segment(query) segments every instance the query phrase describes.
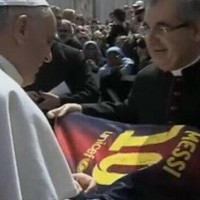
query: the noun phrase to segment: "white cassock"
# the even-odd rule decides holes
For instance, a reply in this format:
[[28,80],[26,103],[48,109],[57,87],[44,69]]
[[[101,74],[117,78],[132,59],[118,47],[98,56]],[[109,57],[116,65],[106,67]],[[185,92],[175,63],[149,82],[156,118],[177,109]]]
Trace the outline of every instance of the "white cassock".
[[53,132],[47,120],[43,114],[27,95],[16,81],[20,81],[20,76],[12,65],[4,58],[0,55],[0,200],[63,200],[77,195],[78,192],[73,182],[68,165],[59,147]]

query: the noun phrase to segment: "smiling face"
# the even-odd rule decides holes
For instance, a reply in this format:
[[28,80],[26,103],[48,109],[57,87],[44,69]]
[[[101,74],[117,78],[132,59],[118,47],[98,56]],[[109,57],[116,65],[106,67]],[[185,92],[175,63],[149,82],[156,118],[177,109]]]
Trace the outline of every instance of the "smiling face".
[[178,15],[177,8],[178,6],[176,0],[158,0],[155,4],[151,5],[147,5],[144,19],[144,23],[152,30],[145,38],[148,50],[154,62],[158,67],[164,71],[169,71],[181,68],[190,63],[200,54],[199,38],[200,32],[198,27],[194,24],[190,24],[187,26],[175,29],[164,34],[160,34],[155,31],[159,26],[174,27],[184,23],[186,23],[180,19]]

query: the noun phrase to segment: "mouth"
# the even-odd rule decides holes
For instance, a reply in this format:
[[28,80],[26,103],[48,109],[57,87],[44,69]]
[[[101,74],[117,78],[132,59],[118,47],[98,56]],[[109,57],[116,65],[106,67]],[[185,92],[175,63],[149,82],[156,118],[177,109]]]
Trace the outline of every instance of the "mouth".
[[159,53],[166,52],[168,50],[166,49],[155,49],[154,52]]

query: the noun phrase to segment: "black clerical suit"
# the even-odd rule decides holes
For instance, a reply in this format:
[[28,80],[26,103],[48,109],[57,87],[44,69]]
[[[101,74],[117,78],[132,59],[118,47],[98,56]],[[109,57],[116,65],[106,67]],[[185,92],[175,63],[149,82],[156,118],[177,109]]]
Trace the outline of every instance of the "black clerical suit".
[[[153,64],[148,66],[139,72],[135,80],[133,85],[132,90],[128,99],[125,103],[121,104],[104,103],[96,104],[83,104],[83,113],[95,116],[109,119],[128,123],[137,124],[185,124],[197,127],[200,127],[200,61],[195,64],[182,70],[182,87],[181,96],[179,99],[178,106],[175,114],[171,113],[174,109],[172,100],[175,94],[174,88],[175,78],[171,72],[164,72],[154,66]],[[173,120],[169,119],[173,114]]]
[[[170,116],[174,109],[171,110],[174,104],[173,100],[180,91],[181,96],[178,95],[178,103],[173,123],[176,124],[188,124],[196,127],[200,127],[200,61],[195,64],[182,70],[182,86],[178,89],[182,89],[176,92],[173,88],[177,88],[176,84],[176,78],[169,72],[164,72],[152,65],[150,65],[142,70],[137,76],[134,82],[131,94],[126,103],[120,104],[103,103],[96,105],[83,105],[83,113],[98,116],[120,121],[141,124],[169,124]],[[120,179],[110,186],[107,191],[100,194],[96,194],[80,195],[80,199],[107,200],[196,200],[200,199],[199,185],[192,181],[190,181],[190,176],[185,176],[189,179],[182,185],[181,181],[176,182],[176,178],[170,176],[161,169],[166,161],[162,161],[157,164],[136,173],[132,173]],[[193,175],[198,174],[198,171],[194,171]]]
[[53,58],[50,63],[45,63],[40,69],[40,70],[36,76],[35,83],[25,88],[26,91],[42,91],[47,92],[62,82],[65,81],[69,88],[71,92],[70,94],[66,94],[60,95],[61,104],[68,103],[93,103],[98,101],[99,97],[99,93],[97,83],[94,79],[90,70],[87,66],[84,59],[83,59],[79,50],[73,48],[63,44],[57,41],[55,41],[52,47],[52,54]]

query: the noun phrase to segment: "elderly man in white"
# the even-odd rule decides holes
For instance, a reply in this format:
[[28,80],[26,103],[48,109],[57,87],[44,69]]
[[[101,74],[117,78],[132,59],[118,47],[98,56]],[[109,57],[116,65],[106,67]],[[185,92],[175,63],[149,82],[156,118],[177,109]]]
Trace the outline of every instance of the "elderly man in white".
[[0,0],[0,96],[0,160],[1,164],[0,171],[0,200],[62,200],[76,196],[79,192],[73,180],[67,163],[61,151],[54,135],[45,117],[38,108],[20,87],[34,82],[34,77],[43,62],[48,62],[52,59],[50,49],[56,30],[56,22],[47,2],[44,0]]

